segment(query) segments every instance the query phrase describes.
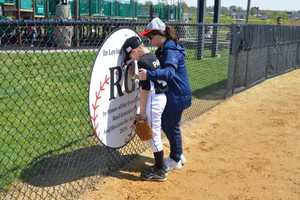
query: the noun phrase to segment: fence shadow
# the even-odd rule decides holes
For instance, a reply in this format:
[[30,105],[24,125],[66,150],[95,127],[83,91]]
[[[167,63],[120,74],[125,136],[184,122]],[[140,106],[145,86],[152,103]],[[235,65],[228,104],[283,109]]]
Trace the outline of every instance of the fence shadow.
[[225,79],[223,80],[218,82],[207,86],[203,88],[194,90],[192,93],[193,97],[204,100],[221,100],[225,98],[226,88],[227,79]]
[[[122,155],[116,150],[108,148],[103,146],[97,145],[98,146],[93,146],[76,150],[72,152],[66,153],[45,158],[33,163],[21,173],[21,180],[31,185],[39,187],[49,187],[58,185],[78,180],[83,178],[97,175],[101,175],[111,173],[113,171],[115,171],[126,164],[135,158],[141,157],[139,160],[145,161],[151,159],[136,154],[130,155]],[[116,173],[112,176],[123,178],[136,179],[135,177],[122,176],[122,173]],[[137,168],[130,170],[138,170]]]
[[120,179],[124,179],[134,181],[142,181],[140,177],[140,172],[145,170],[150,167],[149,166],[154,164],[154,159],[150,157],[146,157],[142,155],[138,155],[130,164],[126,165],[120,169],[109,174],[109,176],[114,177]]

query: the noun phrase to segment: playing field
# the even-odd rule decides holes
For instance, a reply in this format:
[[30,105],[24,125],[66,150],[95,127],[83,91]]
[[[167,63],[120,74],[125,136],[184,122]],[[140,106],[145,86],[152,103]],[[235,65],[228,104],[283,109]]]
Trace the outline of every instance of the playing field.
[[[182,200],[197,200],[201,199],[210,200],[284,200],[300,200],[300,91],[300,69],[272,79],[234,96],[192,121],[183,124],[184,146],[184,151],[187,158],[187,163],[182,170],[173,172],[169,174],[167,182],[161,183],[139,181],[139,172],[147,163],[151,162],[152,155],[149,151],[121,170],[110,175],[94,188],[81,196],[81,200],[99,200],[128,199],[132,200],[147,199],[154,199],[167,200],[171,199]],[[167,140],[165,146],[167,150]]]
[[[0,89],[0,122],[1,126],[0,143],[0,158],[1,162],[0,171],[0,188],[8,189],[10,184],[18,179],[22,171],[38,162],[42,158],[61,154],[74,151],[79,148],[98,144],[94,138],[90,137],[92,131],[89,118],[88,107],[88,93],[90,74],[97,51],[80,51],[71,52],[39,52],[33,53],[17,52],[4,52],[0,53],[1,66],[0,73],[1,78]],[[213,58],[206,58],[202,60],[196,60],[194,55],[195,51],[191,50],[187,50],[187,63],[191,84],[195,97],[199,98],[199,94],[205,93],[215,89],[221,84],[224,88],[224,82],[227,78],[228,58],[228,50],[221,51],[221,57]]]

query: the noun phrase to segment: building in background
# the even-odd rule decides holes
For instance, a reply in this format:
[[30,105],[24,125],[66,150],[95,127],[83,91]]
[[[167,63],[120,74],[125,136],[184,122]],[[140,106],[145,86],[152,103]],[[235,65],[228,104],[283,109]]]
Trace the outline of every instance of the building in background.
[[290,19],[295,20],[299,20],[300,18],[300,11],[296,11],[298,12],[289,12],[287,13],[289,18]]
[[46,0],[19,0],[19,10],[16,4],[18,0],[0,0],[0,7],[2,7],[2,12],[3,16],[10,17],[8,18],[16,19],[19,11],[19,14],[21,19],[28,19],[45,17],[45,9],[46,3],[45,5]]
[[[184,21],[183,4],[183,0],[154,0],[150,1],[136,0],[0,0],[0,19],[35,19],[33,20],[42,19],[100,19],[123,20],[148,20],[154,17],[159,17],[165,21]],[[58,27],[52,26],[24,26],[13,29],[4,26],[0,27],[0,46],[16,46],[20,45],[24,47],[37,48],[42,47],[69,48],[90,46],[96,46],[102,42],[113,30],[117,29],[119,25],[109,24],[104,24],[100,26],[94,25],[90,26],[62,26]]]
[[[183,11],[182,0],[154,0],[150,1],[136,0],[0,0],[0,7],[2,7],[3,15],[15,19],[26,19],[51,18],[56,17],[56,6],[60,3],[70,5],[70,10],[72,18],[103,18],[138,19],[148,19],[156,16],[168,21],[179,21],[183,20]],[[19,2],[19,10],[15,3]],[[78,12],[75,11],[77,7]]]

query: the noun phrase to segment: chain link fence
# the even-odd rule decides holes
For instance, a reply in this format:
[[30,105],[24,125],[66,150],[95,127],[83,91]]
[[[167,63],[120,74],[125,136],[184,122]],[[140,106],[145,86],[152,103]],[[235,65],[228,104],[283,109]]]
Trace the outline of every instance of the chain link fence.
[[294,26],[255,25],[236,25],[232,27],[232,46],[230,56],[229,82],[228,87],[233,93],[241,91],[259,83],[269,78],[291,71],[300,67],[300,27]]
[[[1,62],[0,75],[0,128],[0,199],[6,200],[21,199],[61,199],[76,199],[80,193],[94,186],[102,176],[118,169],[143,152],[148,146],[136,137],[127,145],[120,149],[110,149],[100,144],[94,136],[90,121],[88,109],[88,91],[90,74],[97,54],[98,48],[109,34],[116,29],[122,27],[129,27],[139,32],[145,28],[146,23],[142,22],[81,21],[0,21],[0,58]],[[186,62],[193,94],[193,106],[184,113],[184,120],[188,120],[198,116],[224,99],[227,91],[229,56],[231,33],[230,26],[215,25],[179,24],[172,23],[186,50]],[[145,44],[149,46],[149,41],[145,40]]]
[[[0,21],[0,58],[1,62],[0,75],[0,128],[0,200],[23,199],[76,199],[80,193],[94,186],[105,175],[117,170],[133,159],[139,156],[148,146],[136,137],[125,147],[118,149],[111,149],[99,144],[93,133],[88,110],[88,91],[91,72],[99,47],[107,36],[116,29],[123,27],[129,27],[138,32],[143,30],[147,23],[143,22],[118,21]],[[171,23],[180,38],[180,42],[186,48],[186,62],[193,94],[193,105],[184,114],[184,120],[190,120],[206,111],[234,93],[250,87],[264,80],[294,69],[300,66],[300,27],[243,25],[189,24]],[[144,43],[149,47],[149,41],[145,40]]]

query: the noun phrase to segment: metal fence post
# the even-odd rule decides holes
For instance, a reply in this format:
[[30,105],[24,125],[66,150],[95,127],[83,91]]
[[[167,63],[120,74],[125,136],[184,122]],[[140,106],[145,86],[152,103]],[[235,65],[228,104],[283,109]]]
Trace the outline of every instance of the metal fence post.
[[299,33],[300,35],[300,29],[299,27],[295,27],[293,33],[294,31],[294,38],[292,38],[296,41],[297,41],[296,53],[295,68],[296,69],[300,67],[300,38]]
[[198,0],[198,9],[197,13],[198,31],[197,48],[197,59],[202,59],[204,55],[204,18],[205,14],[206,0]]
[[216,57],[218,54],[218,25],[215,25],[214,23],[213,30],[213,34],[211,51],[211,55],[212,57]]
[[300,66],[300,40],[298,43],[297,41],[297,45],[296,58],[296,63],[295,68],[299,68]]
[[[20,12],[21,6],[21,0],[16,0],[16,19],[19,20],[21,19],[21,10]],[[22,44],[21,31],[21,30],[22,29],[18,28],[17,27],[16,32],[18,44]]]
[[[78,47],[80,46],[79,30],[80,26],[74,26],[74,30],[75,34],[74,32],[75,38],[75,46]],[[75,20],[78,20],[79,18],[79,0],[74,0],[74,10]]]
[[198,28],[197,49],[197,59],[202,59],[204,56],[204,24],[198,24],[197,28],[198,26]]
[[218,30],[219,26],[217,25],[219,22],[220,10],[221,4],[220,0],[215,0],[214,9],[214,13],[213,24],[214,22],[213,29],[213,34],[212,45],[212,49],[211,53],[212,57],[213,57],[217,56],[218,50]]
[[241,42],[240,30],[240,26],[238,25],[231,25],[230,29],[231,34],[230,43],[230,47],[228,69],[228,78],[226,92],[225,96],[226,98],[232,96],[234,92],[235,70],[236,71],[237,64],[238,58],[238,54]]

